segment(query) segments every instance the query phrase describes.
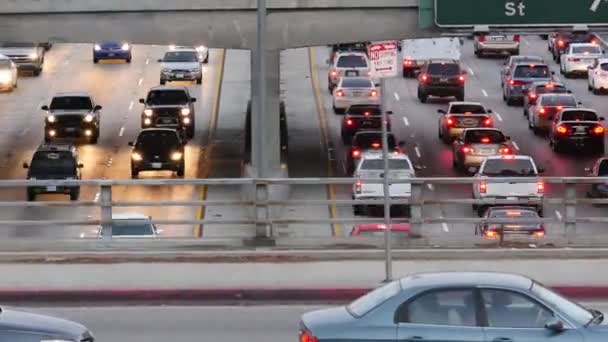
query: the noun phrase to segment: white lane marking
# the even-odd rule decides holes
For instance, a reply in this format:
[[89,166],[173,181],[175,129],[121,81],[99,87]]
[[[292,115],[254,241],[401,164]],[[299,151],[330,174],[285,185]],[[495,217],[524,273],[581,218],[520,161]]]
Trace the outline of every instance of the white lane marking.
[[110,157],[107,162],[106,166],[109,168],[112,164],[113,163],[113,159]]
[[126,127],[122,126],[119,131],[119,137],[122,137],[124,134],[125,128]]
[[562,221],[562,214],[557,210],[555,210],[555,213],[559,221]]
[[138,82],[138,85],[141,86],[143,82],[143,78],[140,78]]
[[485,97],[488,97],[488,94],[485,89],[482,89],[482,92]]
[[471,76],[474,76],[475,74],[474,70],[470,67],[467,67],[469,72]]
[[134,105],[134,101],[131,101],[129,105],[129,111],[131,111]]
[[395,91],[394,96],[397,101],[400,101],[400,98],[397,92],[396,93]]
[[418,146],[415,147],[415,152],[418,158],[421,158],[421,154],[420,150]]
[[450,231],[449,228],[448,224],[446,222],[442,222],[442,225],[441,223],[443,231],[447,233]]
[[147,65],[150,63],[150,59],[148,57],[145,62],[146,66]]
[[595,12],[596,12],[602,0],[594,0],[590,8],[590,11]]
[[407,117],[403,117],[403,121],[406,126],[409,126],[409,121]]
[[494,113],[497,118],[500,122],[503,122],[502,116],[498,113],[496,112]]
[[523,38],[521,40],[523,41],[526,46],[530,46],[530,44],[527,39]]
[[520,149],[516,142],[514,141],[512,141],[512,143],[516,150],[519,151]]
[[430,183],[428,183],[427,186],[430,191],[434,191],[434,185]]

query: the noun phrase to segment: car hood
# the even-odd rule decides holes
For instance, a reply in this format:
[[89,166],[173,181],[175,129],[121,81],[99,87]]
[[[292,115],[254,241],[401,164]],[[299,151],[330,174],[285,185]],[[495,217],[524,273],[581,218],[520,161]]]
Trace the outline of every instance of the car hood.
[[308,312],[302,316],[302,322],[309,331],[318,338],[321,339],[341,333],[340,325],[345,325],[356,319],[346,310],[346,307],[342,306],[343,307],[338,307]]
[[0,330],[18,330],[30,332],[33,334],[38,334],[42,337],[46,337],[79,341],[86,338],[91,337],[91,335],[87,328],[80,324],[70,321],[52,317],[12,310],[3,308],[0,314]]
[[25,55],[37,52],[37,48],[36,47],[33,47],[29,48],[0,48],[0,54],[9,55]]
[[153,109],[166,109],[183,108],[187,108],[188,106],[188,104],[173,104],[171,105],[146,105],[146,108]]
[[200,68],[200,64],[196,62],[164,62],[160,64],[162,68],[171,69],[185,70],[186,69],[196,69]]

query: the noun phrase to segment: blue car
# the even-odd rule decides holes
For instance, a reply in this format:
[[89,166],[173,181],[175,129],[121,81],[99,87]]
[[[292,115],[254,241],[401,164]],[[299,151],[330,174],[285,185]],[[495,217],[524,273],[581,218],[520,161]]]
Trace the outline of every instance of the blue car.
[[385,285],[363,296],[346,306],[310,312],[303,315],[300,324],[299,342],[404,341],[488,342],[495,341],[506,342],[533,341],[574,342],[608,341],[608,326],[603,321],[603,314],[597,310],[587,309],[561,296],[537,282],[519,275],[484,272],[444,272],[412,275]]
[[94,44],[93,53],[93,62],[98,64],[99,60],[108,59],[120,59],[124,60],[130,64],[132,57],[131,45],[125,42],[113,41],[105,41]]

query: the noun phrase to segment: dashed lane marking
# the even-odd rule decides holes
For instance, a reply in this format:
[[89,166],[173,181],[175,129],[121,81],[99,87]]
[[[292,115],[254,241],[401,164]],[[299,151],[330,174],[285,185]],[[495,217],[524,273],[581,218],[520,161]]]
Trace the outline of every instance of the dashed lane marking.
[[119,131],[119,137],[122,137],[124,134],[125,128],[126,127],[122,126]]
[[445,222],[443,222],[441,223],[443,231],[447,233],[450,231],[448,224]]
[[143,78],[140,78],[138,82],[138,85],[141,86],[143,82]]
[[496,112],[494,113],[497,118],[500,122],[503,122],[503,118],[502,117],[499,113]]
[[129,106],[128,110],[131,111],[132,110],[134,105],[134,101],[131,101],[129,105]]
[[485,97],[488,97],[488,94],[485,89],[482,89],[482,92]]
[[562,221],[562,217],[563,218],[561,213],[557,210],[556,209],[555,213],[559,221]]
[[396,91],[394,94],[395,99],[398,101],[400,101],[400,97]]
[[516,150],[519,151],[520,149],[518,145],[515,141],[512,141],[512,143]]
[[415,152],[418,158],[421,158],[421,154],[420,150],[418,146],[415,147]]
[[403,121],[406,126],[409,126],[409,121],[407,117],[403,117]]
[[428,182],[427,187],[430,191],[434,191],[434,185],[430,183],[429,184]]

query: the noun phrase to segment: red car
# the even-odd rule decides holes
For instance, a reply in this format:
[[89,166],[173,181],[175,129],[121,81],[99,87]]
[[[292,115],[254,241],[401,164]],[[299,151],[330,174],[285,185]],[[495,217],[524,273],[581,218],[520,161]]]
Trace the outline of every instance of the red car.
[[[363,224],[354,226],[351,232],[350,236],[376,237],[384,236],[386,229],[387,229],[385,224],[376,223],[372,224]],[[407,237],[410,232],[410,226],[407,224],[392,224],[391,227],[392,236],[401,237]]]

